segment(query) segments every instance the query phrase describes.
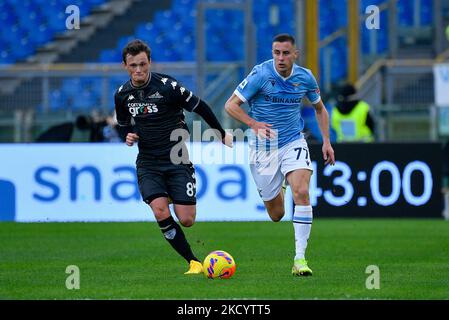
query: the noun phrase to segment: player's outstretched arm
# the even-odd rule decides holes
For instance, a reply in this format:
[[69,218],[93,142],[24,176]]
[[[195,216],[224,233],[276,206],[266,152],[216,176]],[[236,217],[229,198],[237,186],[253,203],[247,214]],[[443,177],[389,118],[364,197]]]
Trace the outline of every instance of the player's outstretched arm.
[[222,141],[222,143],[231,148],[233,147],[233,136],[229,133],[225,132],[220,123],[209,106],[208,107],[207,103],[202,100],[200,100],[198,105],[194,110],[194,112],[200,115],[212,129],[214,129],[218,131],[221,137]]
[[241,106],[244,102],[236,95],[233,93],[230,97],[225,104],[225,109],[230,116],[239,121],[245,124],[251,128],[256,134],[263,138],[271,139],[276,137],[276,132],[271,129],[272,125],[267,123],[262,122],[258,122],[252,118],[245,112]]
[[315,109],[317,121],[318,123],[323,140],[323,144],[322,148],[323,158],[325,161],[325,165],[329,164],[334,165],[335,163],[335,158],[334,151],[332,147],[330,142],[329,127],[329,115],[321,99],[319,102],[313,105]]

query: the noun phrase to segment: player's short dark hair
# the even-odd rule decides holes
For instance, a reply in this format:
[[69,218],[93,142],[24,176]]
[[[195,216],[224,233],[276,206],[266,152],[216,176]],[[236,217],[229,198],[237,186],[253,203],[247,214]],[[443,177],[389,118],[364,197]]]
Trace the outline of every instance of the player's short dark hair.
[[122,58],[124,63],[126,63],[126,56],[129,54],[133,56],[134,56],[144,51],[147,55],[149,61],[151,58],[151,50],[149,46],[144,42],[142,40],[136,39],[131,41],[124,47],[124,48],[122,52]]
[[281,33],[283,34],[279,34],[274,37],[272,42],[291,42],[292,45],[295,45],[295,38],[291,35],[287,33]]

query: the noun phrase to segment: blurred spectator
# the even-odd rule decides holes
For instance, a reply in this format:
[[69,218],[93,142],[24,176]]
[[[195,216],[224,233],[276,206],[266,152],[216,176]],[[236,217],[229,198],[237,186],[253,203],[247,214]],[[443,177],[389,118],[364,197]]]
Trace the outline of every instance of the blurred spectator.
[[55,142],[61,143],[66,142],[70,142],[72,137],[75,126],[73,122],[67,122],[51,127],[38,136],[35,142],[40,142],[44,143]]
[[69,142],[73,141],[75,130],[83,131],[84,132],[88,131],[88,142],[117,142],[124,141],[119,135],[118,131],[116,129],[116,121],[110,116],[104,118],[98,117],[93,117],[85,115],[81,115],[76,118],[75,122],[67,122],[51,127],[41,134],[36,140],[36,142]]
[[121,137],[117,128],[118,128],[117,122],[114,114],[114,117],[109,116],[105,118],[106,125],[102,128],[103,140],[105,142],[121,142],[125,141],[125,137]]
[[370,113],[370,108],[369,104],[362,100],[358,99],[356,90],[354,86],[350,84],[345,84],[339,92],[337,99],[337,105],[332,109],[331,124],[332,129],[335,130],[337,137],[337,142],[370,142],[374,141],[374,131],[375,127],[373,118]]
[[125,141],[120,139],[118,132],[116,129],[116,121],[110,116],[104,117],[93,116],[95,117],[80,115],[76,120],[76,127],[81,130],[90,130],[89,142],[118,142]]

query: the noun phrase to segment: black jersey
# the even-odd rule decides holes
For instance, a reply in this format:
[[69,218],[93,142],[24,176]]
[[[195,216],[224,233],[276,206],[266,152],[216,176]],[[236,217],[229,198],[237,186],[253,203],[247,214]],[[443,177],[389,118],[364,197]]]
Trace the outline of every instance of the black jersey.
[[137,130],[136,132],[139,137],[139,157],[143,157],[148,156],[160,158],[169,158],[171,149],[179,141],[171,141],[170,136],[173,130],[180,129],[188,130],[185,120],[183,109],[192,112],[199,103],[200,99],[190,91],[184,87],[174,78],[163,74],[151,72],[148,82],[144,85],[140,87],[133,86],[130,80],[120,87],[115,94],[115,107],[118,124],[121,126],[127,126],[131,125],[131,118],[133,118]]

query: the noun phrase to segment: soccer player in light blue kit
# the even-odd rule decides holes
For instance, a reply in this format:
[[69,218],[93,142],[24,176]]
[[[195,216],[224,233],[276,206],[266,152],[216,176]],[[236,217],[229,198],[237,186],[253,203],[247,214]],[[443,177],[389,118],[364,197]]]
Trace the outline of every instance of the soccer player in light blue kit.
[[[325,164],[335,165],[335,159],[334,152],[329,140],[329,115],[320,97],[319,87],[311,71],[295,64],[298,54],[295,45],[295,40],[290,34],[279,34],[273,39],[272,48],[273,58],[255,66],[251,72],[239,85],[225,104],[225,108],[229,115],[249,126],[253,132],[249,140],[250,149],[255,156],[251,161],[250,168],[256,185],[270,217],[275,222],[280,221],[285,214],[283,184],[285,178],[291,188],[295,205],[293,220],[296,253],[292,270],[292,275],[305,276],[312,275],[312,271],[309,267],[305,258],[305,252],[310,234],[313,217],[309,196],[309,185],[312,172],[312,165],[307,144],[302,132],[304,125],[300,112],[302,98],[307,97],[314,107],[316,112],[316,116],[323,140],[322,151]],[[246,102],[250,105],[249,115],[242,109],[241,105]]]

